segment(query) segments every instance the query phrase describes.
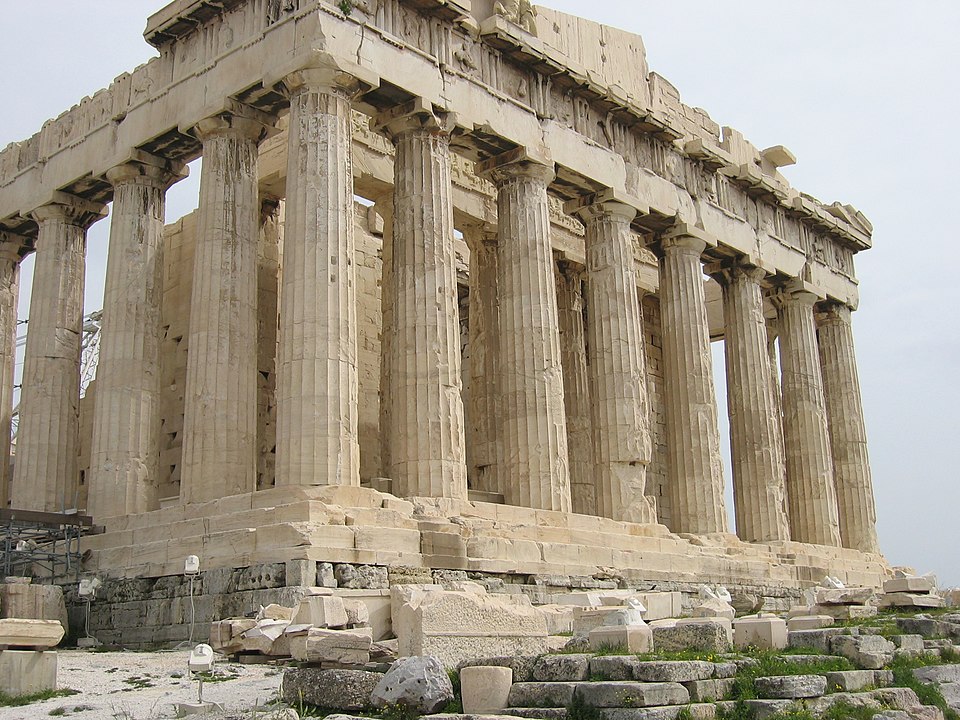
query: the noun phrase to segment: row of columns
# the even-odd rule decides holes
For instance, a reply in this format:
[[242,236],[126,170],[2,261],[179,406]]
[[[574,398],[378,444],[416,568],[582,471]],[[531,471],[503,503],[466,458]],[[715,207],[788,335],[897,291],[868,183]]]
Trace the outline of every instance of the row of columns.
[[[586,228],[583,277],[559,269],[551,247],[548,190],[554,174],[552,162],[519,148],[476,166],[497,189],[498,227],[466,229],[471,253],[471,424],[464,426],[450,158],[455,117],[417,100],[382,114],[374,123],[397,146],[390,229],[384,240],[383,464],[399,495],[467,498],[468,438],[479,489],[502,493],[507,503],[546,510],[587,512],[639,523],[657,522],[656,506],[645,477],[652,455],[643,331],[631,227],[637,204],[608,191],[567,203]],[[779,293],[783,418],[781,435],[761,292],[762,270],[740,262],[720,271],[727,331],[727,369],[738,533],[750,541],[796,540],[876,551],[872,498],[849,317],[842,308],[824,311],[817,342],[812,295],[803,291]],[[286,78],[291,108],[277,371],[277,485],[359,485],[358,400],[351,109],[360,82],[336,69],[312,68]],[[256,489],[257,252],[259,232],[257,146],[271,131],[272,119],[254,110],[235,109],[205,120],[195,129],[204,157],[190,325],[181,485],[183,502],[201,502]],[[164,193],[183,167],[142,154],[107,174],[115,191],[94,425],[89,509],[97,518],[147,511],[157,472],[160,310]],[[76,476],[78,372],[85,230],[103,209],[70,203],[45,206],[34,213],[40,227],[14,489],[15,506],[54,510],[72,506],[68,479]],[[676,532],[706,534],[727,532],[717,416],[704,297],[702,257],[708,243],[691,229],[678,229],[659,240],[669,482]],[[5,302],[0,323],[9,340],[10,303]],[[565,349],[580,346],[587,354],[564,357]],[[0,301],[10,284],[0,272]],[[592,321],[582,322],[585,301]]]

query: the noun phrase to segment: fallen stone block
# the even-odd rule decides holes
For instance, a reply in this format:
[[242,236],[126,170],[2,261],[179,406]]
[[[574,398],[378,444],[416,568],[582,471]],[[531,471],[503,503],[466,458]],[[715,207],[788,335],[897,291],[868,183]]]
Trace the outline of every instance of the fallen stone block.
[[822,653],[830,653],[830,640],[839,635],[847,635],[858,634],[858,630],[854,628],[825,628],[816,630],[797,630],[788,632],[788,647],[796,649],[810,649]]
[[912,635],[895,635],[888,638],[892,641],[897,648],[901,650],[918,652],[922,653],[925,649],[923,636],[914,634]]
[[507,707],[512,681],[512,671],[507,667],[484,666],[476,666],[461,669],[460,674],[460,682],[463,713],[468,714],[500,714]]
[[438,658],[427,656],[403,657],[393,664],[371,693],[370,700],[374,707],[383,708],[399,706],[423,714],[435,713],[445,707],[454,697],[452,684],[445,668]]
[[637,625],[601,626],[590,631],[589,636],[591,650],[597,651],[605,649],[622,649],[629,653],[645,653],[653,651],[653,634],[651,628],[645,624]]
[[508,706],[516,707],[566,708],[571,704],[577,687],[577,683],[567,682],[515,682],[511,688],[508,699]]
[[696,650],[719,653],[728,652],[732,644],[732,626],[729,620],[722,619],[699,619],[695,620],[681,620],[673,624],[660,625],[652,624],[654,646],[658,652],[678,652],[686,650]]
[[[4,650],[0,654],[0,692],[13,697],[34,694],[57,689],[58,654],[52,651]],[[59,621],[50,621],[59,626]]]
[[870,670],[855,670],[851,671],[844,671],[828,672],[825,674],[827,686],[831,691],[838,691],[857,692],[876,685],[876,671]]
[[625,681],[598,681],[600,682],[579,683],[576,687],[576,694],[586,705],[598,708],[629,708],[684,704],[690,701],[688,690],[678,683],[645,683]]
[[818,605],[866,605],[871,599],[875,592],[873,588],[866,587],[829,588],[818,587],[814,589],[814,602]]
[[29,578],[17,578],[27,582],[6,582],[0,585],[0,618],[51,620],[59,621],[66,631],[68,628],[68,618],[62,588],[58,585],[32,584]]
[[734,643],[735,647],[742,648],[752,647],[763,650],[774,649],[785,649],[788,644],[788,634],[787,623],[781,618],[774,616],[764,617],[745,617],[733,621]]
[[62,639],[64,635],[64,628],[58,620],[45,620],[4,618],[0,620],[0,647],[12,647],[45,649],[55,647]]
[[913,669],[913,675],[920,681],[926,683],[960,683],[960,664],[946,664],[942,665],[935,665]]
[[943,638],[960,636],[960,626],[942,619],[935,619],[921,615],[914,617],[898,617],[896,621],[899,628],[902,632],[909,634],[919,634],[926,638]]
[[708,679],[712,677],[715,667],[713,663],[702,661],[638,661],[631,666],[634,680],[642,682],[670,682],[683,683]]
[[690,694],[691,702],[711,703],[725,699],[732,691],[735,680],[731,679],[721,679],[695,680],[682,683]]
[[874,606],[850,605],[815,605],[810,609],[810,613],[830,616],[837,620],[854,620],[875,617],[878,613],[878,608]]
[[533,668],[539,658],[537,655],[487,657],[464,661],[459,664],[458,668],[481,666],[493,666],[506,667],[511,668],[514,682],[529,682],[533,680]]
[[283,701],[297,708],[303,702],[323,709],[350,712],[361,712],[371,707],[370,696],[374,689],[383,677],[383,674],[358,670],[324,670],[312,668],[285,670],[281,687],[281,694]]
[[588,654],[560,654],[556,655],[546,655],[538,659],[533,668],[533,680],[539,682],[569,682],[584,681],[590,678],[590,661],[592,656]]
[[[243,633],[241,637],[242,645],[241,652],[258,652],[265,655],[272,654],[278,656],[289,655],[289,645],[284,632],[290,625],[289,621],[273,620],[261,620],[252,628]],[[279,643],[283,643],[280,645],[274,646]]]
[[367,626],[370,621],[370,613],[367,604],[361,600],[346,598],[342,598],[343,603],[347,618],[347,625],[356,627],[359,626]]
[[794,704],[794,700],[753,699],[745,701],[752,720],[764,720],[787,712]]
[[246,619],[230,619],[218,621],[211,623],[210,636],[210,644],[214,651],[226,655],[234,655],[244,650],[243,634],[257,626],[257,620]]
[[717,714],[717,709],[713,704],[698,703],[694,704],[640,708],[609,708],[600,710],[600,720],[675,720],[681,716],[690,720],[714,720]]
[[906,577],[904,578],[895,578],[888,580],[883,583],[883,592],[888,594],[893,593],[907,593],[926,594],[934,592],[936,588],[932,579],[927,577]]
[[294,608],[289,608],[276,604],[271,604],[261,608],[258,614],[258,619],[278,620],[291,621],[296,611]]
[[809,630],[826,628],[834,625],[835,619],[828,615],[803,615],[791,617],[787,620],[788,631],[803,630]]
[[341,628],[347,626],[349,619],[342,598],[330,595],[309,595],[302,599],[292,619],[292,625],[311,625],[318,628]]
[[736,611],[730,603],[720,599],[707,599],[694,608],[692,613],[693,617],[702,618],[711,618],[718,617],[725,618],[732,621],[736,616]]
[[398,638],[401,656],[415,656],[430,655],[439,658],[447,667],[454,667],[463,661],[483,657],[509,655],[539,655],[547,651],[547,630],[543,613],[531,605],[528,596],[498,596],[459,591],[439,591],[412,593],[409,602],[402,603],[393,618],[393,627]]
[[319,663],[334,663],[342,665],[364,665],[370,661],[370,652],[372,645],[372,633],[369,628],[361,628],[353,630],[332,630],[320,628],[310,628],[307,633],[289,636],[289,646],[292,657],[300,662]]
[[880,596],[878,602],[878,607],[883,608],[939,608],[944,606],[944,601],[941,597],[931,594],[889,593]]
[[609,655],[607,656],[595,656],[590,659],[589,672],[591,677],[606,680],[635,680],[633,668],[641,661],[634,655]]
[[541,605],[536,607],[544,614],[548,634],[553,635],[574,634],[574,625],[575,607],[568,605],[556,605]]
[[794,675],[792,676],[779,676],[759,677],[755,679],[754,684],[757,693],[767,699],[802,699],[820,697],[826,693],[827,681],[823,675]]
[[847,658],[859,668],[864,669],[880,669],[893,660],[895,645],[881,636],[875,635],[862,635],[858,636],[838,635],[830,639],[831,652]]

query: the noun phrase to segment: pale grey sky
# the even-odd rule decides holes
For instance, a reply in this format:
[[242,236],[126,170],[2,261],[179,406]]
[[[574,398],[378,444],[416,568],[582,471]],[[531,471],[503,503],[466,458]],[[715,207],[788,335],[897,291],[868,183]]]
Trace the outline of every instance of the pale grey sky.
[[[953,249],[958,237],[951,216],[958,209],[960,149],[955,130],[960,111],[957,77],[960,67],[955,35],[960,29],[960,4],[950,0],[844,0],[805,0],[801,2],[677,0],[670,2],[544,0],[543,4],[635,32],[645,39],[650,68],[671,80],[687,103],[706,109],[717,122],[737,128],[758,147],[786,144],[800,161],[784,173],[795,186],[824,200],[852,203],[875,224],[874,248],[856,258],[862,298],[854,322],[878,507],[880,542],[890,562],[939,573],[942,585],[960,585],[956,509],[960,504],[960,474],[954,450],[960,448],[960,330]],[[154,51],[140,38],[147,16],[162,6],[162,0],[97,0],[95,12],[87,2],[5,3],[5,40],[0,46],[0,146],[33,135],[43,123],[152,56]],[[101,307],[108,224],[105,220],[91,230],[87,282],[87,311]],[[172,220],[196,207],[197,176],[171,190],[167,217]],[[32,261],[26,261],[21,305],[25,314]],[[722,363],[715,372],[722,381]]]

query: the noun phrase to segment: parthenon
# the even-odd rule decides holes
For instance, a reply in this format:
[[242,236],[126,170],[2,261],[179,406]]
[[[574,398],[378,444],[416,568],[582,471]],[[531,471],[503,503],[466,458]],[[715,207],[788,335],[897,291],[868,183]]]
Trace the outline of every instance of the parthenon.
[[[116,578],[156,578],[180,573],[189,553],[213,568],[284,567],[286,584],[316,584],[322,564],[459,570],[505,577],[625,578],[627,583],[715,581],[748,587],[801,589],[828,574],[876,586],[890,569],[880,553],[851,321],[859,300],[853,256],[871,247],[872,225],[853,205],[824,203],[791,187],[779,170],[797,161],[783,145],[763,149],[684,102],[668,80],[649,70],[641,37],[550,9],[494,0],[176,0],[148,19],[145,37],[160,55],[44,125],[36,135],[0,151],[0,433],[10,434],[20,261],[36,253],[16,444],[0,463],[0,501],[18,510],[88,513],[106,532],[85,539],[85,570]],[[87,229],[108,214],[112,217],[97,378],[80,398],[80,346]],[[199,208],[165,227],[166,191],[202,157]],[[725,372],[735,524],[728,524],[714,373]],[[723,339],[725,368],[714,368],[710,342]]]

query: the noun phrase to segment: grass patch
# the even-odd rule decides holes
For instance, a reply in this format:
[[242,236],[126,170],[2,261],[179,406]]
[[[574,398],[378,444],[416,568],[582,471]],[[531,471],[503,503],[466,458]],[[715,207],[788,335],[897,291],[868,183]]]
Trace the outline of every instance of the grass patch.
[[462,714],[463,710],[460,675],[458,671],[452,669],[447,672],[453,688],[454,698],[445,705],[441,712],[451,714]]
[[567,720],[600,720],[601,716],[599,709],[585,702],[579,695],[579,693],[575,693],[571,702],[567,709]]
[[914,658],[898,657],[889,666],[894,676],[893,686],[908,688],[916,693],[922,704],[935,706],[942,711],[946,720],[960,720],[960,714],[949,707],[938,687],[934,684],[926,684],[918,680],[913,673],[914,669],[931,665],[943,664],[941,659],[931,655]]
[[0,693],[0,707],[18,707],[62,697],[66,697],[79,694],[79,691],[68,689],[62,689],[60,690],[50,690],[26,695],[12,696],[5,693]]

